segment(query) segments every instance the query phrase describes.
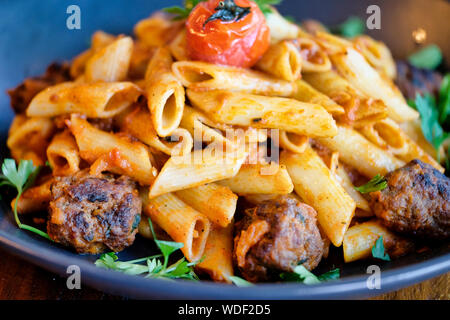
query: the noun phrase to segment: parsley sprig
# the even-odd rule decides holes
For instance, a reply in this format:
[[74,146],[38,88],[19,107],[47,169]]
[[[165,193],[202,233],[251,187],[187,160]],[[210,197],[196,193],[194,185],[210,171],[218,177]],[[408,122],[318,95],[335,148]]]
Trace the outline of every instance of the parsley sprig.
[[[449,125],[450,119],[450,74],[447,74],[443,79],[440,90],[438,102],[434,97],[434,96],[428,93],[423,95],[417,94],[414,101],[408,101],[409,105],[418,111],[421,117],[421,126],[424,136],[433,146],[436,149],[438,161],[440,161],[440,154],[439,150],[444,141],[450,137],[450,132],[447,132],[444,128]],[[446,160],[447,164],[447,170],[450,170],[449,153]]]
[[379,174],[378,174],[367,183],[366,184],[359,187],[355,187],[356,190],[363,194],[372,192],[384,190],[387,186],[388,185],[386,180]]
[[34,167],[32,160],[20,160],[18,168],[16,167],[16,163],[14,159],[6,158],[2,165],[2,173],[0,176],[0,186],[9,186],[16,189],[17,193],[16,199],[14,202],[14,206],[13,211],[15,220],[19,228],[33,232],[47,239],[51,240],[47,233],[28,225],[21,223],[18,216],[17,207],[20,198],[24,191],[33,185],[42,167]]
[[386,261],[390,261],[390,257],[389,254],[386,253],[383,242],[383,238],[381,235],[377,240],[375,244],[372,248],[372,256],[375,258],[380,259]]
[[334,269],[323,274],[318,276],[315,275],[304,267],[303,265],[299,265],[294,268],[294,272],[282,273],[280,275],[281,278],[286,281],[299,282],[309,285],[317,284],[326,281],[339,279],[340,275],[340,271],[339,268]]
[[[200,2],[204,2],[209,0],[185,0],[183,6],[174,6],[162,9],[166,12],[174,15],[174,20],[182,20],[187,18],[191,12]],[[266,15],[272,13],[272,9],[271,6],[280,4],[283,0],[253,0],[259,7],[262,12]]]
[[[193,268],[198,262],[187,262],[184,257],[169,266],[169,258],[172,253],[183,247],[183,243],[158,240],[156,237],[151,220],[149,218],[149,223],[153,238],[156,244],[162,253],[160,254],[129,261],[119,261],[117,255],[113,252],[102,254],[100,258],[94,263],[98,267],[119,271],[131,275],[137,275],[146,274],[147,278],[179,279],[196,280],[199,280],[193,269]],[[163,258],[163,262],[161,262],[161,258]]]
[[234,284],[239,287],[250,287],[254,285],[253,283],[249,282],[246,280],[240,277],[236,276],[230,276],[229,278],[233,283]]

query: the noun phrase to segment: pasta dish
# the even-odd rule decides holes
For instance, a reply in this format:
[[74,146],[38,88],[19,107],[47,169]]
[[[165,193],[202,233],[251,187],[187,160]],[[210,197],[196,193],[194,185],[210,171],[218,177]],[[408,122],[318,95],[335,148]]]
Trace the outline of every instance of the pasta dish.
[[[239,285],[271,281],[297,281],[310,284],[340,277],[337,268],[319,276],[312,272],[329,253],[331,247],[342,253],[345,262],[367,259],[391,260],[420,249],[421,243],[446,240],[450,235],[450,181],[444,174],[445,154],[449,144],[443,138],[440,144],[428,141],[420,121],[424,119],[417,97],[417,106],[410,106],[395,81],[398,75],[396,63],[386,45],[365,35],[345,37],[334,34],[314,20],[301,25],[290,21],[263,1],[237,0],[186,1],[186,6],[157,12],[136,24],[133,36],[114,35],[99,31],[92,34],[91,46],[68,63],[52,64],[43,76],[27,79],[18,87],[9,91],[15,116],[10,128],[7,144],[12,156],[3,163],[2,183],[17,188],[17,195],[10,203],[18,226],[83,254],[100,254],[97,265],[131,274],[196,280],[198,276]],[[149,246],[156,244],[162,254],[135,261],[119,261],[116,254],[133,244],[136,235],[147,238]],[[168,258],[175,250],[181,250],[179,261]],[[21,223],[25,216],[32,217],[34,226]]]

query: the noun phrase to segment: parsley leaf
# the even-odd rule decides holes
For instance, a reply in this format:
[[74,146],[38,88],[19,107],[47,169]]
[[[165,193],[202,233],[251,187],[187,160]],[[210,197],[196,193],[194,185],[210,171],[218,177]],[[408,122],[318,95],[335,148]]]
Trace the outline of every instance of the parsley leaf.
[[364,22],[361,18],[353,16],[351,17],[350,17],[345,21],[336,27],[335,28],[331,28],[333,32],[333,33],[342,35],[343,36],[348,38],[352,38],[362,34],[365,32],[366,27]]
[[441,124],[446,122],[447,119],[450,113],[450,73],[449,73],[444,76],[444,77],[442,81],[440,90],[439,95],[439,103],[438,107],[439,111],[439,120]]
[[443,57],[441,50],[437,45],[433,44],[425,47],[409,56],[408,61],[415,67],[424,69],[433,70],[437,68],[441,64]]
[[263,14],[266,15],[272,13],[272,9],[271,6],[279,5],[282,1],[283,0],[254,0],[254,1],[259,7]]
[[389,256],[385,251],[385,249],[383,243],[383,238],[381,235],[377,240],[375,244],[372,248],[372,256],[375,258],[387,261],[390,261],[390,257]]
[[17,192],[16,200],[14,202],[14,206],[13,211],[15,220],[19,228],[33,232],[47,239],[51,240],[48,234],[38,229],[20,222],[17,210],[17,204],[21,196],[26,189],[32,186],[42,167],[34,167],[32,160],[20,160],[18,168],[16,167],[16,163],[14,159],[8,159],[10,158],[4,160],[2,167],[2,175],[0,175],[0,186],[4,186],[6,185],[15,188]]
[[294,272],[281,273],[280,276],[283,280],[288,281],[297,282],[301,282],[308,285],[322,283],[320,282],[331,280],[339,279],[340,275],[340,271],[339,268],[334,269],[321,275],[317,276],[308,270],[302,265],[299,265],[294,268]]
[[234,284],[239,287],[249,287],[254,285],[254,284],[237,276],[230,276],[229,278],[233,283]]
[[[146,274],[146,277],[151,278],[176,279],[198,280],[198,276],[194,273],[193,268],[198,262],[187,262],[184,257],[171,265],[168,265],[170,255],[177,250],[183,247],[183,243],[158,240],[156,237],[151,220],[149,218],[149,223],[153,236],[155,242],[162,254],[155,255],[130,261],[118,261],[118,256],[114,253],[110,253],[102,254],[99,259],[96,260],[95,265],[99,267],[119,271],[131,275],[141,275]],[[163,257],[163,262],[159,259]]]
[[378,174],[367,183],[366,184],[359,187],[355,187],[356,190],[363,194],[372,192],[384,190],[387,186],[387,181],[380,175]]

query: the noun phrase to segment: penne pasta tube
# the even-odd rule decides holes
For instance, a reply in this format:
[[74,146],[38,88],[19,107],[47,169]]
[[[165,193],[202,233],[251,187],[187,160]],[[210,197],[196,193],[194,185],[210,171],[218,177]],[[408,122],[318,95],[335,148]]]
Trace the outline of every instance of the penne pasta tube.
[[247,157],[247,153],[240,148],[234,149],[228,152],[223,153],[223,145],[219,143],[213,143],[203,150],[195,150],[190,154],[179,157],[172,157],[166,162],[150,189],[149,197],[152,198],[162,194],[195,187],[235,176],[238,172],[241,166]]
[[319,31],[314,34],[314,40],[330,55],[345,52],[347,48],[353,47],[353,43],[345,38],[334,35],[325,31]]
[[185,92],[184,88],[172,73],[171,66],[173,61],[169,50],[165,47],[161,47],[156,52],[149,64],[146,73],[145,79],[146,85],[147,103],[151,114],[153,125],[159,136],[165,137],[171,135],[175,129],[179,126],[183,113],[185,101]]
[[356,131],[348,127],[338,126],[338,134],[332,138],[323,138],[317,139],[318,142],[333,151],[339,152],[340,159],[345,163],[353,167],[366,177],[371,178],[378,174],[384,175],[389,172],[394,170],[404,165],[403,161],[397,159],[388,152],[378,147]]
[[309,138],[306,136],[296,134],[285,131],[281,131],[279,135],[279,145],[285,150],[295,153],[303,153],[309,144]]
[[[344,114],[345,112],[344,108],[337,103],[332,99],[326,95],[320,92],[303,80],[296,80],[296,91],[291,98],[304,102],[321,105],[323,107],[330,113],[335,116]],[[323,74],[321,73],[314,73],[317,74]]]
[[231,223],[225,228],[214,225],[211,228],[206,244],[204,252],[204,258],[200,263],[196,265],[196,268],[210,275],[211,278],[215,281],[231,283],[230,276],[233,276],[233,263],[232,259],[233,243],[233,223]]
[[275,172],[271,168],[269,172],[270,165],[243,165],[235,176],[231,178],[216,182],[221,185],[230,188],[235,193],[239,195],[252,194],[287,194],[292,192],[294,187],[291,179],[285,166],[278,166],[278,168]]
[[328,71],[330,72],[314,73],[309,73],[304,75],[305,81],[317,90],[328,96],[337,104],[343,107],[343,111],[338,117],[339,122],[347,124],[356,127],[361,127],[383,119],[387,117],[387,108],[381,100],[377,100],[365,97],[351,86],[349,82],[340,76],[334,71]]
[[70,132],[66,130],[62,132],[55,135],[47,149],[47,157],[50,164],[52,168],[52,171],[55,176],[60,176],[71,175],[79,171],[80,162],[80,158],[77,144],[74,137],[70,133]]
[[388,150],[398,158],[406,162],[418,159],[431,165],[443,173],[445,170],[435,159],[424,151],[410,138],[402,131],[399,125],[389,118],[376,123],[371,126],[361,128],[361,132],[372,142],[382,148]]
[[70,73],[71,77],[75,79],[81,76],[85,72],[86,64],[93,55],[98,51],[107,46],[116,40],[116,36],[106,33],[102,31],[96,31],[91,38],[91,48],[85,51],[74,58],[71,64],[70,69]]
[[141,90],[137,86],[130,82],[123,82],[103,83],[99,82],[86,84],[82,83],[67,82],[47,88],[34,97],[27,110],[27,115],[33,117],[52,117],[65,114],[76,113],[81,113],[92,118],[107,118],[115,116],[127,108],[138,99],[141,94]]
[[269,47],[269,48],[256,65],[257,68],[275,77],[288,81],[294,81],[300,78],[302,65],[302,57],[294,44],[289,41],[282,41]]
[[177,191],[176,190],[175,195],[187,204],[204,215],[212,222],[221,227],[225,227],[230,224],[235,214],[238,197],[227,187],[215,183],[211,183],[193,188]]
[[46,149],[49,143],[50,137],[54,133],[55,127],[51,119],[39,117],[28,118],[23,115],[17,115],[14,119],[11,125],[7,141],[7,145],[11,152],[12,157],[18,162],[22,159],[29,160],[33,160],[33,164],[36,166],[44,165],[46,158]]
[[129,37],[122,37],[95,53],[86,63],[85,76],[85,82],[92,82],[101,81],[108,82],[116,82],[125,80],[127,76],[133,50],[133,40]]
[[260,72],[247,69],[228,66],[217,65],[204,62],[194,61],[178,61],[173,64],[172,69],[175,75],[185,87],[197,91],[223,90],[244,92],[258,94],[280,96],[288,97],[295,91],[295,84],[290,82],[272,77]]
[[143,212],[146,216],[150,217],[152,221],[158,225],[176,242],[183,243],[182,251],[187,260],[194,262],[199,261],[202,257],[210,230],[211,224],[207,218],[203,215],[186,204],[173,194],[167,193],[156,198],[150,199],[143,195]]
[[[51,185],[53,182],[53,178],[49,178],[41,184],[30,188],[24,191],[19,200],[17,204],[17,212],[20,214],[27,214],[47,210],[52,197],[51,194]],[[14,211],[15,202],[18,200],[15,197],[11,202],[11,207]]]
[[186,30],[182,29],[173,40],[169,45],[169,48],[172,55],[177,61],[184,61],[189,60],[188,53],[187,54],[186,34]]
[[293,182],[295,191],[305,203],[313,207],[317,212],[318,221],[321,227],[327,236],[335,246],[339,247],[342,243],[345,234],[353,217],[356,205],[355,202],[338,182],[335,177],[312,148],[308,147],[303,154],[295,154],[283,151],[280,157],[280,163],[286,166],[290,176]]
[[280,41],[288,39],[294,39],[298,37],[300,29],[296,24],[292,23],[284,18],[276,9],[272,7],[271,12],[266,15],[266,22],[270,29],[271,43],[274,44]]
[[444,158],[444,151],[442,147],[438,152],[431,143],[424,137],[421,126],[421,120],[417,118],[417,120],[406,122],[399,124],[404,133],[411,139],[423,150],[429,155],[430,155],[436,160],[439,156],[440,160]]
[[362,55],[353,49],[348,49],[345,53],[336,54],[332,56],[332,60],[339,73],[345,78],[357,89],[366,95],[373,98],[382,100],[387,107],[388,116],[397,122],[403,122],[417,119],[419,116],[418,112],[408,106],[403,96],[393,83],[385,79],[375,70],[369,64]]
[[295,39],[293,42],[296,46],[302,58],[302,71],[306,73],[311,72],[323,72],[331,70],[332,65],[330,59],[325,51],[312,39],[308,36]]
[[389,49],[383,42],[377,41],[370,37],[366,35],[362,35],[352,39],[353,44],[355,49],[360,52],[369,63],[373,67],[381,73],[391,79],[396,79],[397,70],[395,62]]
[[158,136],[156,131],[153,126],[151,116],[149,112],[141,108],[137,108],[125,117],[122,126],[122,130],[130,134],[154,149],[158,150],[168,155],[177,156],[190,153],[193,147],[193,139],[190,133],[186,129],[180,128],[175,129],[170,138],[174,138],[174,142],[165,140],[167,139],[162,139]]
[[383,237],[383,242],[386,252],[392,257],[397,257],[410,252],[414,245],[411,241],[396,235],[390,231],[377,220],[372,220],[350,227],[344,237],[343,245],[344,259],[346,263],[367,258],[372,256],[372,249],[376,242],[381,237]]
[[76,140],[81,158],[92,164],[91,169],[91,174],[97,174],[103,171],[110,171],[117,174],[126,174],[143,185],[148,185],[155,180],[156,170],[152,165],[150,159],[150,155],[146,147],[141,142],[134,142],[124,137],[111,133],[105,132],[94,127],[85,120],[73,114],[68,123],[69,128],[74,136]]
[[149,17],[140,21],[135,25],[134,29],[134,33],[137,39],[148,47],[160,47],[165,45],[172,41],[178,32],[183,28],[184,24],[182,21],[173,21],[170,16],[161,12],[157,12]]
[[261,96],[241,93],[222,91],[198,92],[188,89],[187,94],[193,106],[202,110],[214,121],[232,125],[247,126],[251,126],[257,128],[270,128],[279,129],[299,134],[313,137],[318,136],[322,137],[335,135],[337,130],[335,122],[330,114],[320,105],[305,103],[292,99]]

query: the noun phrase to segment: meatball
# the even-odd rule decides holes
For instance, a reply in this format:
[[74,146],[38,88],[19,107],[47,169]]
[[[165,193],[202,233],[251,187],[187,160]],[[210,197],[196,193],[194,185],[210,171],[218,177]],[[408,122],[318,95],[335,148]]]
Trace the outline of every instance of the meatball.
[[116,179],[111,176],[91,176],[85,169],[72,176],[62,177],[57,177],[51,188],[51,198],[49,216],[47,228],[50,238],[59,243],[74,247],[78,253],[84,253],[97,254],[109,249],[115,252],[119,252],[133,243],[138,229],[142,207],[141,200],[135,187],[135,183],[124,175]]
[[449,237],[450,233],[450,179],[435,169],[430,165],[417,160],[413,160],[405,166],[386,175],[388,186],[383,190],[370,193],[370,201],[372,209],[376,216],[381,219],[384,225],[396,232],[428,239],[445,239]]
[[295,266],[302,264],[311,271],[320,263],[324,250],[324,244],[317,226],[315,210],[309,206],[300,202],[295,198],[287,196],[281,196],[275,199],[262,202],[255,207],[246,210],[243,219],[236,223],[233,258],[245,279],[255,282],[279,279],[280,271],[292,272]]

